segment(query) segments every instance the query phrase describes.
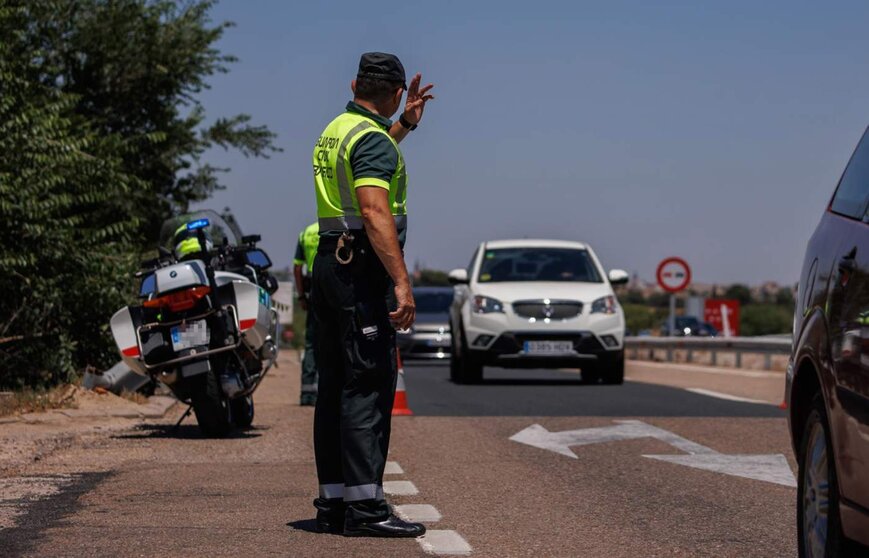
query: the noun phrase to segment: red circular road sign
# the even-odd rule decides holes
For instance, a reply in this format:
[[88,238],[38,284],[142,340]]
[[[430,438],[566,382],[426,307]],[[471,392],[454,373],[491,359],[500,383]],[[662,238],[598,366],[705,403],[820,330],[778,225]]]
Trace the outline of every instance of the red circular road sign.
[[657,281],[660,287],[666,291],[671,293],[675,293],[684,289],[690,284],[691,278],[691,271],[689,266],[683,259],[676,257],[671,257],[663,260],[658,266],[656,273]]

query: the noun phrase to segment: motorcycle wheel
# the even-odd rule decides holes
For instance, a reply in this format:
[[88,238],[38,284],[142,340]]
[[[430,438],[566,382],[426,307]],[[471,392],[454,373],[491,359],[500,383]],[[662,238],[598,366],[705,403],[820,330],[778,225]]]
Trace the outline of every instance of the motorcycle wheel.
[[201,432],[207,437],[225,437],[230,431],[230,408],[224,397],[215,373],[209,372],[200,375],[195,379],[201,384],[191,391],[191,400],[194,412]]
[[254,404],[252,395],[237,398],[230,401],[230,406],[232,422],[237,428],[249,428],[252,424],[254,417]]

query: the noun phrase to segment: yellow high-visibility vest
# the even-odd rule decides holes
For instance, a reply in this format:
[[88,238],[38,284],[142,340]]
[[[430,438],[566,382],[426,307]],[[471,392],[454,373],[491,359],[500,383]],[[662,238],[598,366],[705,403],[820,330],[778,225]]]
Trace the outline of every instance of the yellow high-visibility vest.
[[[363,225],[355,189],[360,186],[375,186],[389,190],[389,201],[392,214],[395,218],[397,230],[401,232],[406,228],[407,215],[406,206],[407,176],[403,157],[397,143],[376,121],[363,115],[346,111],[333,120],[324,130],[313,151],[313,160],[319,227],[321,232],[362,229]],[[376,178],[354,178],[349,158],[354,146],[361,138],[370,133],[384,134],[395,147],[398,153],[398,162],[389,182]]]

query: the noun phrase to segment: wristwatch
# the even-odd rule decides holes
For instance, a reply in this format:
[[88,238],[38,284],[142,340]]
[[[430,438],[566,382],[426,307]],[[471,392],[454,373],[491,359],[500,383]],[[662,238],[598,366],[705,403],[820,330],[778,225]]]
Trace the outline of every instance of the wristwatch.
[[416,129],[418,125],[416,124],[412,124],[405,118],[404,113],[402,113],[399,118],[399,122],[401,126],[410,131],[412,131]]

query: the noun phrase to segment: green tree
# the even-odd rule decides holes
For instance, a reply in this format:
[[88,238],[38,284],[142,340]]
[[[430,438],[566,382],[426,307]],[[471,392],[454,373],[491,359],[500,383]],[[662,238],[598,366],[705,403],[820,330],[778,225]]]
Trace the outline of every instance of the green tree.
[[647,303],[651,306],[658,308],[668,308],[669,304],[670,294],[665,292],[653,292],[648,298]]
[[54,84],[75,97],[74,114],[98,133],[120,135],[124,147],[119,153],[125,171],[141,179],[141,185],[127,195],[125,211],[138,217],[142,241],[151,245],[156,240],[161,222],[172,214],[187,211],[191,203],[206,199],[221,186],[218,175],[227,170],[207,163],[203,157],[211,147],[235,148],[245,155],[266,157],[275,150],[273,133],[264,126],[251,125],[249,115],[222,116],[209,121],[197,95],[209,87],[207,78],[226,71],[235,58],[223,53],[214,46],[232,23],[212,23],[209,14],[215,1],[131,0],[18,0],[29,15],[30,43],[41,46],[32,74],[42,82]]
[[625,301],[625,302],[633,304],[645,304],[645,298],[642,292],[638,289],[630,289],[625,293],[624,297],[619,297]]
[[208,119],[198,97],[213,74],[226,72],[233,59],[214,47],[230,23],[213,24],[208,16],[214,1],[124,0],[0,0],[0,270],[0,386],[37,385],[64,380],[88,365],[104,366],[117,357],[107,329],[110,315],[133,297],[132,272],[144,247],[155,245],[160,223],[172,214],[186,210],[191,202],[205,200],[219,185],[220,168],[208,164],[203,155],[213,147],[234,148],[249,156],[266,156],[275,149],[274,134],[264,127],[252,125],[246,114]]
[[746,305],[752,302],[751,290],[745,285],[739,284],[735,284],[728,287],[725,291],[724,298],[738,300],[741,305]]
[[778,290],[775,299],[776,304],[793,308],[795,302],[792,289],[788,287],[783,287]]
[[0,3],[0,81],[3,85],[0,101],[0,270],[0,387],[34,386],[68,379],[76,369],[88,363],[104,363],[110,350],[105,338],[107,317],[127,300],[130,290],[128,274],[134,261],[126,246],[137,223],[123,216],[123,201],[132,189],[142,186],[138,179],[123,172],[120,158],[112,155],[123,148],[118,135],[104,135],[69,118],[76,98],[36,81],[24,79],[32,69],[25,28],[27,11]]
[[750,336],[791,333],[793,318],[793,308],[772,304],[749,304],[740,308],[740,336]]
[[626,327],[630,334],[636,335],[643,330],[650,330],[658,328],[666,320],[667,311],[663,309],[651,307],[647,305],[625,302],[621,304],[625,314]]

